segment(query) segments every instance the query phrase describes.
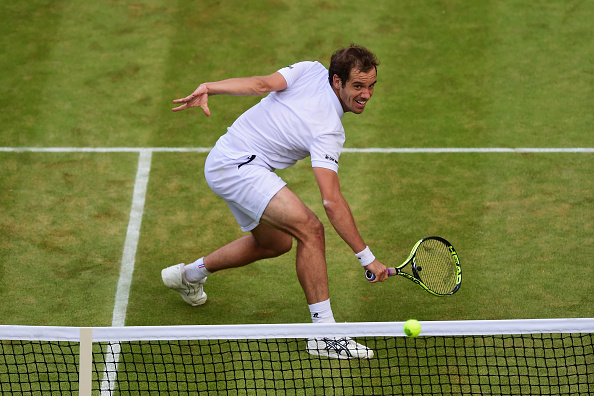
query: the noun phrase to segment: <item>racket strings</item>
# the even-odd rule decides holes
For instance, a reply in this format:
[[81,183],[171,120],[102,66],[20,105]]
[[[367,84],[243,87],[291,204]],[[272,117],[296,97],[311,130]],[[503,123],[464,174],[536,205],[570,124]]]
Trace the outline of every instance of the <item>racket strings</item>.
[[457,281],[457,274],[455,262],[448,247],[438,240],[429,239],[422,242],[417,249],[415,260],[418,276],[423,283],[431,290],[439,294],[449,294],[455,289]]

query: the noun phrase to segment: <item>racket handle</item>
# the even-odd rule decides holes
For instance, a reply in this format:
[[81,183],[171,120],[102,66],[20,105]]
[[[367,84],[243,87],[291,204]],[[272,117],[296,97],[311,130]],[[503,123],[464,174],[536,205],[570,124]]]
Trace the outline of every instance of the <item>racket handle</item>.
[[[372,281],[377,277],[369,270],[365,270],[365,276],[368,281]],[[387,268],[388,276],[396,275],[397,273],[394,268]]]

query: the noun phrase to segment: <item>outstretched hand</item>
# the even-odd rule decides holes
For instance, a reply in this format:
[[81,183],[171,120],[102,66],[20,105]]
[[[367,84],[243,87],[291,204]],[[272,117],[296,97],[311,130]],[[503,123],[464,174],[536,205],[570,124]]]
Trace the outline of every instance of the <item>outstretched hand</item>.
[[210,111],[207,104],[208,100],[208,90],[205,84],[201,84],[192,94],[184,98],[174,100],[173,103],[179,104],[183,104],[172,109],[174,112],[183,110],[194,107],[201,107],[203,110],[206,116],[210,116]]

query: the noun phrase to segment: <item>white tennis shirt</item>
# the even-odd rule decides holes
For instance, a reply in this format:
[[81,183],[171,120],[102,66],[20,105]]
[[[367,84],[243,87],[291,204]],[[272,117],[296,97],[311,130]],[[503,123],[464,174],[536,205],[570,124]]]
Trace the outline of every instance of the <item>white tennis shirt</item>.
[[328,81],[328,70],[318,62],[304,61],[279,70],[287,82],[287,89],[271,93],[239,117],[217,143],[217,147],[227,155],[240,157],[254,154],[265,162],[272,170],[290,167],[300,160],[311,156],[312,167],[321,167],[337,171],[339,158],[345,139],[345,133],[341,121],[344,114],[341,104]]

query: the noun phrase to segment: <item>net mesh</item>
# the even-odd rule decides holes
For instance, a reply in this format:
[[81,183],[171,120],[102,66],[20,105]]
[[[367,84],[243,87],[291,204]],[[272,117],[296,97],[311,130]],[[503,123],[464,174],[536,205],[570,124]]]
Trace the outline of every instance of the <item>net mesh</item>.
[[0,343],[0,395],[17,394],[31,395],[67,393],[78,389],[78,378],[79,344],[75,342],[56,342],[15,340],[7,341],[3,339]]
[[[262,336],[261,329],[251,340],[246,333],[239,339],[197,339],[199,331],[189,326],[187,336],[169,340],[164,339],[171,328],[163,327],[161,339],[101,341],[93,343],[93,394],[121,395],[159,394],[298,395],[383,395],[408,394],[439,395],[589,395],[594,393],[594,353],[591,332],[545,332],[518,334],[428,335],[415,338],[402,337],[399,331],[392,335],[381,334],[356,337],[357,341],[375,350],[375,356],[368,360],[339,360],[309,355],[305,350],[306,341],[300,333],[293,337]],[[78,394],[78,343],[70,341],[5,340],[0,343],[0,394]]]

